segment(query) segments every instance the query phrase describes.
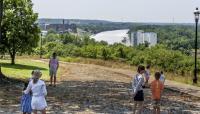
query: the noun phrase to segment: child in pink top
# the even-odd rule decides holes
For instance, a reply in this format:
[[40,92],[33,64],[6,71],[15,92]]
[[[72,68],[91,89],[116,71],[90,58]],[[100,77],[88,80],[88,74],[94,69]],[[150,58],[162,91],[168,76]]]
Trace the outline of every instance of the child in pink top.
[[59,62],[56,56],[57,56],[56,53],[53,53],[53,57],[50,59],[49,64],[49,68],[50,82],[50,87],[52,84],[53,78],[54,80],[54,88],[56,85],[56,81],[57,71],[59,67]]

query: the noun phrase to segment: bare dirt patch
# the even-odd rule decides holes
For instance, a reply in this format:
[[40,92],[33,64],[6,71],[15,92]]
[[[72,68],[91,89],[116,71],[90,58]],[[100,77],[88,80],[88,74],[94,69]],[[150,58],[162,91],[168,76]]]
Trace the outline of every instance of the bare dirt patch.
[[[128,70],[116,69],[94,65],[90,65],[71,63],[62,63],[61,66],[64,72],[59,78],[59,82],[56,87],[47,87],[48,91],[47,102],[48,100],[48,110],[47,108],[49,114],[95,114],[99,113],[108,114],[132,114],[132,109],[133,103],[130,96],[128,94],[128,90],[130,87],[130,82],[132,78],[133,72]],[[172,114],[179,114],[178,110],[179,111],[190,110],[189,112],[195,111],[199,114],[200,108],[199,99],[191,99],[191,96],[187,96],[180,93],[171,91],[166,89],[163,96],[162,105],[162,113],[166,114],[170,111],[175,112]],[[1,90],[0,95],[0,113],[5,114],[11,114],[20,113],[19,104],[19,100],[21,95],[22,85],[18,84],[14,85],[5,85],[0,87]],[[152,109],[150,93],[150,89],[145,89],[145,114],[150,114]]]

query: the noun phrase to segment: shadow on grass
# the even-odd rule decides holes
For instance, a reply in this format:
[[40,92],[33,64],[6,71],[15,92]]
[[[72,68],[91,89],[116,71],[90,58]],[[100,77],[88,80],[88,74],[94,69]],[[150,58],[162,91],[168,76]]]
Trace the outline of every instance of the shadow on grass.
[[36,69],[43,70],[48,70],[48,69],[40,67],[35,66],[27,65],[18,64],[12,65],[9,63],[1,63],[1,66],[7,68],[20,69],[32,70]]

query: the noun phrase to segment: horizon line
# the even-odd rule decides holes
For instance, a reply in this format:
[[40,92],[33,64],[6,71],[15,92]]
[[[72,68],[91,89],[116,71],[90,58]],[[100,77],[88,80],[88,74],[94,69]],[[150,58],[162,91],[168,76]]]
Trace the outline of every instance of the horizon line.
[[102,19],[88,19],[74,18],[51,18],[41,17],[43,18],[38,18],[38,20],[41,19],[55,19],[64,20],[62,19],[67,20],[81,20],[96,21],[105,21],[113,23],[137,23],[146,24],[144,23],[151,24],[194,24],[195,22],[194,23],[190,22],[179,22],[181,23],[173,22],[143,22],[131,21],[133,22],[129,21],[116,21],[110,20],[104,19],[106,20]]

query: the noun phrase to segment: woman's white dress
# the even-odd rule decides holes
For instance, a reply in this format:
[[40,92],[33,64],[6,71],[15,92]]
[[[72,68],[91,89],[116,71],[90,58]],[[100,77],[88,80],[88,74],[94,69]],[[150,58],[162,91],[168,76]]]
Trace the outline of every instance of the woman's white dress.
[[30,92],[31,90],[32,92],[32,97],[31,106],[33,110],[42,110],[46,108],[47,107],[47,103],[46,102],[45,97],[47,94],[46,86],[44,82],[45,81],[39,80],[38,81],[38,82],[34,84],[32,79],[29,83],[29,84],[27,88],[24,92],[26,94]]

